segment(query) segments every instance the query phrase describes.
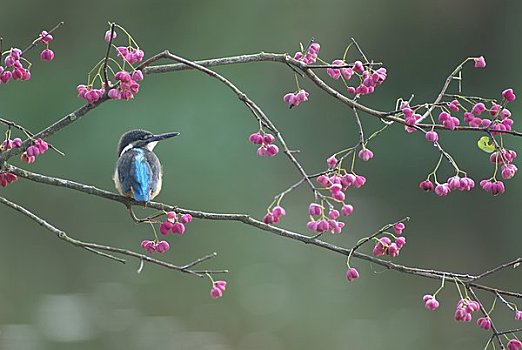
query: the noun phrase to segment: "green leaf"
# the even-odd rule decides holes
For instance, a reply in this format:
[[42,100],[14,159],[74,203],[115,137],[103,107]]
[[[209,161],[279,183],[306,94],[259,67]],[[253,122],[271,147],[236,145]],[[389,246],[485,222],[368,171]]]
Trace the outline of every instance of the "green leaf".
[[495,144],[491,141],[489,137],[485,136],[484,136],[480,138],[477,143],[478,148],[487,153],[491,153],[495,151]]

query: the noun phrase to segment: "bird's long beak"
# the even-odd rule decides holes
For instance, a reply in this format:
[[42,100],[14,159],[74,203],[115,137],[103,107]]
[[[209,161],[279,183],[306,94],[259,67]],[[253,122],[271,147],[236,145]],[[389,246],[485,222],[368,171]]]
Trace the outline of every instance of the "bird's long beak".
[[146,140],[147,142],[147,143],[160,141],[180,135],[180,133],[178,132],[168,132],[170,133],[166,133],[155,135],[154,135]]

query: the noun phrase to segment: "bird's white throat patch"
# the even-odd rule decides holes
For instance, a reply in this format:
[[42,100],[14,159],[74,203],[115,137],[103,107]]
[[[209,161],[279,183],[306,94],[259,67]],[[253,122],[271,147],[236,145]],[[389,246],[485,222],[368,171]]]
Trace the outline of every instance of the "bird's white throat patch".
[[[158,141],[148,143],[145,147],[146,149],[152,152],[157,144],[158,144]],[[134,144],[132,143],[129,144],[123,148],[122,152],[120,153],[120,157],[126,152],[133,148],[134,148]]]
[[146,149],[147,149],[152,152],[157,144],[158,144],[158,141],[153,141],[155,142],[151,142],[146,145]]

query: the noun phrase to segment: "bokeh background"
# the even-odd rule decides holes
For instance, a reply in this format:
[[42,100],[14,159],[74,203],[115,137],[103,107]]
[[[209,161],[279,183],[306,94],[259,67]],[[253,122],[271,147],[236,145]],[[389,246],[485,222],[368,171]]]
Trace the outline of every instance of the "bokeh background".
[[[454,324],[453,313],[458,294],[451,284],[440,294],[441,308],[436,312],[426,312],[420,297],[439,288],[437,283],[354,261],[363,277],[349,285],[344,278],[345,258],[236,223],[193,221],[184,236],[170,239],[174,249],[163,258],[180,265],[213,251],[220,254],[205,267],[230,269],[228,290],[219,302],[209,299],[210,282],[147,264],[140,275],[136,260],[122,265],[67,245],[19,213],[0,206],[0,350],[85,349],[397,349],[481,349],[489,336],[472,324]],[[469,94],[497,97],[504,87],[520,90],[521,32],[522,1],[308,1],[21,1],[3,3],[0,30],[5,47],[26,45],[39,31],[65,20],[52,45],[57,57],[51,64],[38,62],[38,52],[29,54],[35,63],[31,81],[0,86],[0,114],[37,132],[82,104],[74,90],[105,51],[103,36],[110,19],[126,27],[149,56],[166,48],[190,60],[257,52],[292,52],[313,36],[322,45],[321,56],[328,60],[340,57],[352,35],[372,59],[384,62],[390,75],[375,95],[362,98],[363,103],[382,110],[393,110],[396,98],[415,94],[416,102],[433,100],[449,72],[467,56],[485,55],[489,67],[484,70],[464,69],[464,91]],[[274,196],[298,179],[298,173],[282,155],[272,159],[259,159],[246,137],[258,127],[248,110],[222,85],[196,71],[147,76],[134,102],[108,102],[48,140],[67,153],[64,158],[50,151],[29,169],[111,190],[118,136],[128,129],[140,127],[157,132],[179,130],[183,135],[156,148],[164,164],[165,182],[158,200],[189,208],[222,212],[246,212],[260,218]],[[403,264],[475,273],[520,255],[520,197],[522,186],[518,178],[508,181],[506,194],[494,198],[479,190],[440,198],[417,190],[417,185],[433,167],[439,155],[420,135],[408,135],[397,125],[369,145],[376,155],[371,162],[357,165],[357,171],[369,178],[366,187],[348,194],[356,209],[342,235],[324,236],[326,240],[347,247],[387,223],[407,215],[413,217],[406,231],[408,244],[396,261]],[[322,170],[328,155],[358,140],[350,110],[306,81],[301,85],[310,91],[310,101],[290,111],[281,100],[283,94],[296,88],[292,71],[274,62],[216,68],[251,96],[275,122],[310,173]],[[134,225],[122,205],[80,193],[21,180],[0,194],[29,208],[78,239],[135,249],[153,234],[147,225]],[[442,143],[476,181],[489,176],[493,169],[485,154],[475,147],[478,134],[442,133]],[[304,233],[310,193],[304,186],[285,198],[288,215],[280,225]],[[515,270],[490,278],[487,283],[518,290],[522,287],[520,272]],[[514,326],[511,313],[500,305],[495,313],[501,327]],[[378,122],[363,115],[363,124],[368,131],[378,128]],[[507,145],[520,151],[520,140],[508,138]],[[521,105],[517,101],[511,108],[518,123]],[[445,163],[440,173],[442,177],[453,175]]]

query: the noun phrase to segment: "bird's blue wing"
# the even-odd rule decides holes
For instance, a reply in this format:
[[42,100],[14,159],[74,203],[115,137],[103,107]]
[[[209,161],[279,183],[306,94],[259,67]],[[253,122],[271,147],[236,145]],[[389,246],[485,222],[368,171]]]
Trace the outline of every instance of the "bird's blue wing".
[[134,151],[135,153],[133,159],[132,166],[130,170],[131,176],[131,185],[133,192],[135,201],[139,201],[148,202],[150,199],[151,188],[152,178],[152,171],[145,157],[143,150],[138,149]]

